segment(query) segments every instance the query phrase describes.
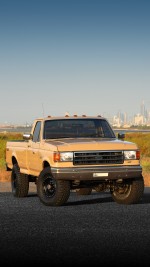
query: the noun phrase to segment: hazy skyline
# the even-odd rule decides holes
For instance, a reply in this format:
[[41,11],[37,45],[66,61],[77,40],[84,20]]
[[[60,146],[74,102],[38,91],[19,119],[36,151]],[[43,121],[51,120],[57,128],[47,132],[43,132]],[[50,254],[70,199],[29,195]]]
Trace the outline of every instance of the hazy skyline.
[[80,114],[95,115],[102,114],[114,116],[118,112],[126,112],[130,116],[140,112],[140,107],[143,100],[147,110],[150,112],[150,0],[48,0],[0,0],[0,90],[1,94],[0,109],[0,124],[4,122],[18,124],[31,123],[35,118],[50,115],[64,115],[66,111],[72,114]]

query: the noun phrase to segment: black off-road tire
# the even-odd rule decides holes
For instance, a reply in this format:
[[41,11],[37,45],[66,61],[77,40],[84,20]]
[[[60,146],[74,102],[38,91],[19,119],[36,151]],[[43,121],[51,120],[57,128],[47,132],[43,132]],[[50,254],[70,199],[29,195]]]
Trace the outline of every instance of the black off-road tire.
[[68,199],[70,195],[70,182],[68,181],[61,180],[57,180],[52,176],[51,172],[50,167],[45,167],[47,168],[43,169],[38,178],[37,185],[37,193],[40,200],[44,205],[51,206],[60,206],[64,204]]
[[131,204],[135,204],[139,202],[143,194],[144,190],[144,180],[143,178],[139,178],[131,181],[129,180],[124,180],[124,183],[122,184],[117,184],[119,185],[114,187],[116,188],[112,191],[111,190],[112,197],[114,200],[116,202],[120,204],[127,204],[127,205]]
[[92,188],[79,188],[81,189],[76,189],[76,193],[79,195],[90,195],[92,192]]
[[11,184],[12,192],[15,197],[20,197],[18,198],[25,197],[28,195],[29,187],[29,182],[28,175],[20,173],[20,170],[18,164],[14,164],[11,175]]

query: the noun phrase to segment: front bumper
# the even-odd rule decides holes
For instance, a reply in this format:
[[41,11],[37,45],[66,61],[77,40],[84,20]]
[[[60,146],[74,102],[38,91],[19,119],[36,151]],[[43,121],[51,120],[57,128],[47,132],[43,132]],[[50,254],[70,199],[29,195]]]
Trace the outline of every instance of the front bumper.
[[75,167],[69,168],[56,168],[52,167],[51,170],[52,174],[55,179],[64,180],[77,180],[81,181],[90,180],[108,180],[125,179],[142,178],[142,167],[138,165],[139,166],[110,166],[104,167],[106,166],[100,167],[79,167],[73,168]]

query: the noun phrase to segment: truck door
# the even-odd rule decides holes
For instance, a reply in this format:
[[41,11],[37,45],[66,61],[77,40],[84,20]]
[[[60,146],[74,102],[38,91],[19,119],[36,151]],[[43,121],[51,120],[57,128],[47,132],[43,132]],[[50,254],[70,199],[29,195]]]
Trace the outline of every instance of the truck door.
[[33,135],[33,139],[29,141],[28,149],[27,154],[28,169],[30,169],[31,173],[37,171],[35,172],[39,172],[41,169],[41,163],[39,150],[40,146],[40,139],[41,125],[41,121],[37,121],[37,122],[34,129]]

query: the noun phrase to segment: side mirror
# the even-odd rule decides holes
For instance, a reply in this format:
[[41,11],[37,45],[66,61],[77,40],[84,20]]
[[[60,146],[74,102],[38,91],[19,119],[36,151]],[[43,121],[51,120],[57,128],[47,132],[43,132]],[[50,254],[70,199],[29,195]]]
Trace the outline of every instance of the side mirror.
[[118,133],[118,139],[123,140],[125,139],[125,134],[123,133]]
[[33,136],[32,134],[23,134],[23,139],[26,140],[32,140]]

